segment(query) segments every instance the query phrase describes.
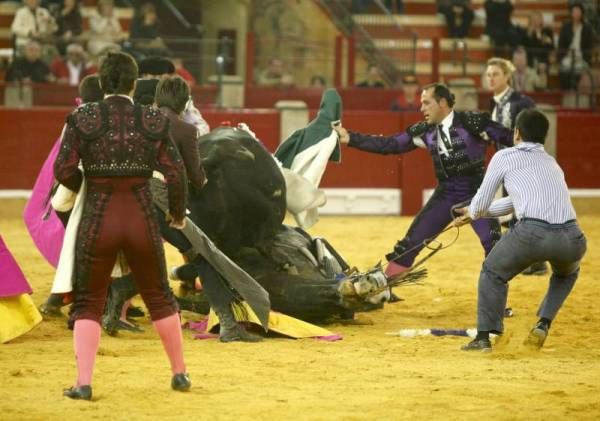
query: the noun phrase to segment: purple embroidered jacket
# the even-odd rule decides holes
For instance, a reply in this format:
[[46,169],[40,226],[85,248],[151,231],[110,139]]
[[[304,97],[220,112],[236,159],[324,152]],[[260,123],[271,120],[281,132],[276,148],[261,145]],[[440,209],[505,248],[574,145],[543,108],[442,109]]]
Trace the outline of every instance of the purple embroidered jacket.
[[349,145],[365,151],[383,154],[399,154],[409,152],[419,147],[426,148],[432,157],[436,174],[439,182],[456,177],[475,176],[482,176],[485,169],[485,157],[486,149],[489,144],[496,143],[508,146],[513,146],[512,132],[500,124],[492,121],[487,113],[469,112],[454,112],[454,118],[449,130],[450,136],[447,147],[448,154],[441,154],[438,147],[438,131],[435,125],[431,125],[424,122],[418,123],[410,127],[404,132],[390,136],[374,136],[351,132]]

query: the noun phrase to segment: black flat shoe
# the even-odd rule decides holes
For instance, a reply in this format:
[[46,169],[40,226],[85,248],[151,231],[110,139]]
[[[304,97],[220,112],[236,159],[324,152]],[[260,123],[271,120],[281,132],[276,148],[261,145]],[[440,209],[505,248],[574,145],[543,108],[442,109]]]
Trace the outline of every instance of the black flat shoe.
[[189,374],[185,373],[177,373],[179,374],[175,374],[172,378],[171,386],[173,390],[180,391],[184,392],[189,390],[191,386],[191,381],[189,377]]
[[462,349],[461,350],[466,351],[470,351],[491,352],[492,350],[491,343],[489,339],[475,339],[460,348]]
[[63,395],[72,399],[77,400],[91,400],[92,394],[92,389],[90,385],[84,385],[82,386],[74,386],[70,388],[63,391]]
[[528,346],[532,348],[538,349],[542,348],[544,344],[548,334],[549,328],[547,324],[540,322],[538,322],[530,332],[524,343]]

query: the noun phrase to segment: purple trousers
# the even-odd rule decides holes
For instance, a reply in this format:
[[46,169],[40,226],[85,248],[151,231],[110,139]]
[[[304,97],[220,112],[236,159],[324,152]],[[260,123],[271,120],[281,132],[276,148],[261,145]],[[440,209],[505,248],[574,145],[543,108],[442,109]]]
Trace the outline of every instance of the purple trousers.
[[[482,177],[455,177],[439,183],[430,199],[415,217],[403,239],[397,242],[392,253],[385,255],[388,261],[392,260],[405,267],[411,267],[416,257],[423,248],[423,240],[435,238],[452,220],[451,208],[455,205],[472,199],[482,181]],[[471,225],[481,241],[486,257],[500,237],[501,232],[499,223],[496,218],[484,219],[475,220]]]

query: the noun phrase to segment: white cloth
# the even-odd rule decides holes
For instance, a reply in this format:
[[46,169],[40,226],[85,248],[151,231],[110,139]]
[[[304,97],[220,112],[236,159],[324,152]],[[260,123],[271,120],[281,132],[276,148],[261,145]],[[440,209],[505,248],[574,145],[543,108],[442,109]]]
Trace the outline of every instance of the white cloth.
[[199,110],[195,106],[191,97],[186,104],[186,108],[184,110],[182,114],[182,118],[184,122],[194,125],[197,129],[198,132],[198,136],[202,136],[210,132],[210,128],[207,122],[203,118]]
[[336,131],[332,130],[329,136],[296,155],[290,168],[291,172],[295,173],[304,178],[308,183],[293,178],[288,174],[286,184],[290,182],[291,190],[288,190],[287,195],[288,210],[293,214],[299,226],[305,229],[312,227],[318,220],[318,208],[326,204],[326,198],[324,192],[318,189],[322,177],[325,171],[329,159],[338,143],[338,136]]
[[439,153],[448,156],[449,152],[447,148],[442,139],[439,126],[441,126],[441,130],[443,130],[444,134],[449,141],[451,139],[449,130],[453,122],[454,118],[454,111],[451,111],[442,121],[438,127],[438,147]]
[[84,178],[82,182],[79,193],[70,192],[76,196],[73,209],[70,216],[66,227],[65,234],[51,292],[54,293],[65,293],[73,291],[73,282],[75,263],[75,250],[77,233],[82,214],[84,203],[84,199],[86,192],[86,182]]

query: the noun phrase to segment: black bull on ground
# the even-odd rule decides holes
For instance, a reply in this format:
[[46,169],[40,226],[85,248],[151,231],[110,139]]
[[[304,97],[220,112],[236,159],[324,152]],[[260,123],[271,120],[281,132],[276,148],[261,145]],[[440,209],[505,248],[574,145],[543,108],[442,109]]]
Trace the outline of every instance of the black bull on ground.
[[337,281],[324,273],[307,255],[307,250],[312,253],[310,237],[283,225],[286,209],[286,188],[283,176],[277,163],[263,145],[245,131],[231,128],[218,128],[199,139],[200,154],[207,173],[208,182],[200,191],[191,191],[188,206],[191,213],[189,217],[213,240],[218,247],[259,282],[269,293],[273,310],[306,320],[316,321],[336,317],[352,317],[354,309],[348,308],[348,303],[343,303],[337,291]]
[[[308,321],[323,321],[336,318],[352,318],[355,311],[363,311],[382,307],[380,304],[344,297],[339,293],[338,279],[343,269],[347,269],[347,264],[330,247],[329,259],[318,260],[326,241],[316,241],[303,231],[283,225],[286,209],[286,188],[284,178],[278,164],[260,142],[243,130],[226,127],[216,129],[199,139],[199,149],[209,182],[199,191],[191,188],[188,201],[189,217],[225,254],[253,277],[269,293],[272,309]],[[112,284],[106,314],[107,320],[117,319],[123,302],[136,292],[127,275]],[[208,313],[209,307],[207,300],[202,293],[195,290],[192,283],[183,283],[182,296],[178,298],[181,308],[201,313]],[[321,251],[316,250],[320,245]]]

